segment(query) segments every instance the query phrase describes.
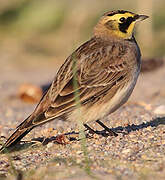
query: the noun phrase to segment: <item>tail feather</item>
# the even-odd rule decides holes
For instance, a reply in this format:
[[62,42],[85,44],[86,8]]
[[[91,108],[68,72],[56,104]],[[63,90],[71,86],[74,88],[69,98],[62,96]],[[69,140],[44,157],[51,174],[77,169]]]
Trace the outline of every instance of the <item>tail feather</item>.
[[0,150],[1,151],[5,149],[6,148],[12,147],[13,146],[19,142],[24,136],[30,132],[33,128],[28,129],[24,129],[20,130],[19,127],[8,139]]
[[4,150],[6,148],[8,148],[14,146],[16,144],[25,136],[35,127],[39,125],[43,124],[54,119],[54,117],[46,118],[44,114],[44,112],[35,117],[33,114],[31,115],[26,119],[18,126],[16,130],[7,140],[3,146],[0,150],[0,152]]
[[17,128],[15,132],[9,137],[3,146],[0,150],[0,152],[4,150],[6,148],[8,148],[14,146],[16,144],[26,135],[35,127],[31,126],[32,121],[31,120],[32,116],[30,116],[24,120]]
[[49,97],[49,93],[46,93],[42,98],[34,111],[31,115],[27,118],[18,126],[16,130],[7,140],[3,146],[0,150],[0,152],[4,150],[6,148],[8,148],[15,145],[17,143],[26,135],[35,127],[39,125],[43,124],[49,121],[55,119],[52,117],[48,118],[45,116],[45,112],[48,108],[50,105]]

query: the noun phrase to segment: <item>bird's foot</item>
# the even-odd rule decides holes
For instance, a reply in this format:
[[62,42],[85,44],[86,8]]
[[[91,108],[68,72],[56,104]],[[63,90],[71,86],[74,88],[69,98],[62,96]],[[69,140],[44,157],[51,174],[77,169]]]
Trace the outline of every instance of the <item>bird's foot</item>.
[[[105,137],[110,136],[116,136],[114,137],[118,136],[118,134],[111,130],[100,121],[98,119],[96,122],[104,128],[104,130],[100,131],[96,130],[96,131],[91,128],[86,124],[83,125],[87,128],[85,129],[88,130],[92,135],[95,134],[101,135]],[[109,133],[106,133],[107,132]]]

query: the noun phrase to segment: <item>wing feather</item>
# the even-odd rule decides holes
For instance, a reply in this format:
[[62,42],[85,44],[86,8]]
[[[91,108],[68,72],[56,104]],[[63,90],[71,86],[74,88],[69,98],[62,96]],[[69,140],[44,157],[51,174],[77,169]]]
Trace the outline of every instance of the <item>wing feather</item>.
[[[114,85],[123,83],[127,80],[129,64],[127,64],[127,60],[124,59],[124,54],[126,53],[121,53],[121,48],[119,52],[120,45],[107,44],[101,43],[95,40],[90,40],[75,51],[66,61],[57,74],[55,80],[52,84],[51,89],[51,105],[46,112],[46,117],[56,116],[60,116],[65,113],[71,109],[76,106],[75,97],[75,91],[78,91],[79,95],[80,103],[82,104],[87,102],[92,99],[94,99],[100,96],[107,91],[111,89]],[[76,89],[74,86],[74,82],[75,80],[74,76],[76,76]],[[76,67],[76,72],[74,72],[74,64]],[[123,48],[124,51],[128,50]],[[115,63],[113,62],[115,58]]]

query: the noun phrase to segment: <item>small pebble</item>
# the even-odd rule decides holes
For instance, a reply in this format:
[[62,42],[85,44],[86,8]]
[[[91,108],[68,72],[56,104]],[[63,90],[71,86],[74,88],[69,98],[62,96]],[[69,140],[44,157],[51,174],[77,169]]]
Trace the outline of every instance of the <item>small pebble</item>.
[[76,154],[82,154],[84,152],[82,151],[77,151]]
[[122,152],[122,153],[127,154],[131,152],[131,149],[124,149]]
[[157,107],[154,111],[154,113],[160,115],[164,115],[165,113],[165,105],[161,105]]
[[76,161],[77,164],[80,164],[82,161],[82,159],[78,158]]
[[51,142],[47,144],[47,148],[51,148],[54,144]]

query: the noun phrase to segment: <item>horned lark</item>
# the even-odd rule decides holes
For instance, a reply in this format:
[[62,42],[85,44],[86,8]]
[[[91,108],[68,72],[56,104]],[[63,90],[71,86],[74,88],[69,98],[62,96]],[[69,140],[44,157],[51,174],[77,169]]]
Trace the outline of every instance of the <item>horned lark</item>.
[[[42,98],[33,113],[19,125],[14,133],[7,140],[3,148],[9,147],[16,144],[20,140],[35,127],[60,117],[61,117],[65,120],[72,121],[76,121],[75,114],[78,107],[83,115],[83,122],[84,124],[91,121],[96,121],[103,126],[103,124],[98,120],[113,112],[126,102],[133,90],[140,72],[141,56],[140,50],[137,44],[133,34],[134,27],[137,22],[148,18],[148,16],[140,15],[130,12],[122,10],[118,10],[116,11],[111,11],[104,14],[100,19],[94,29],[93,35],[91,39],[83,44],[69,56],[59,70],[46,94]],[[78,89],[79,95],[79,99],[81,106],[76,106],[75,93]],[[76,81],[77,87],[74,86],[74,81]],[[72,70],[76,67],[76,71]]]

